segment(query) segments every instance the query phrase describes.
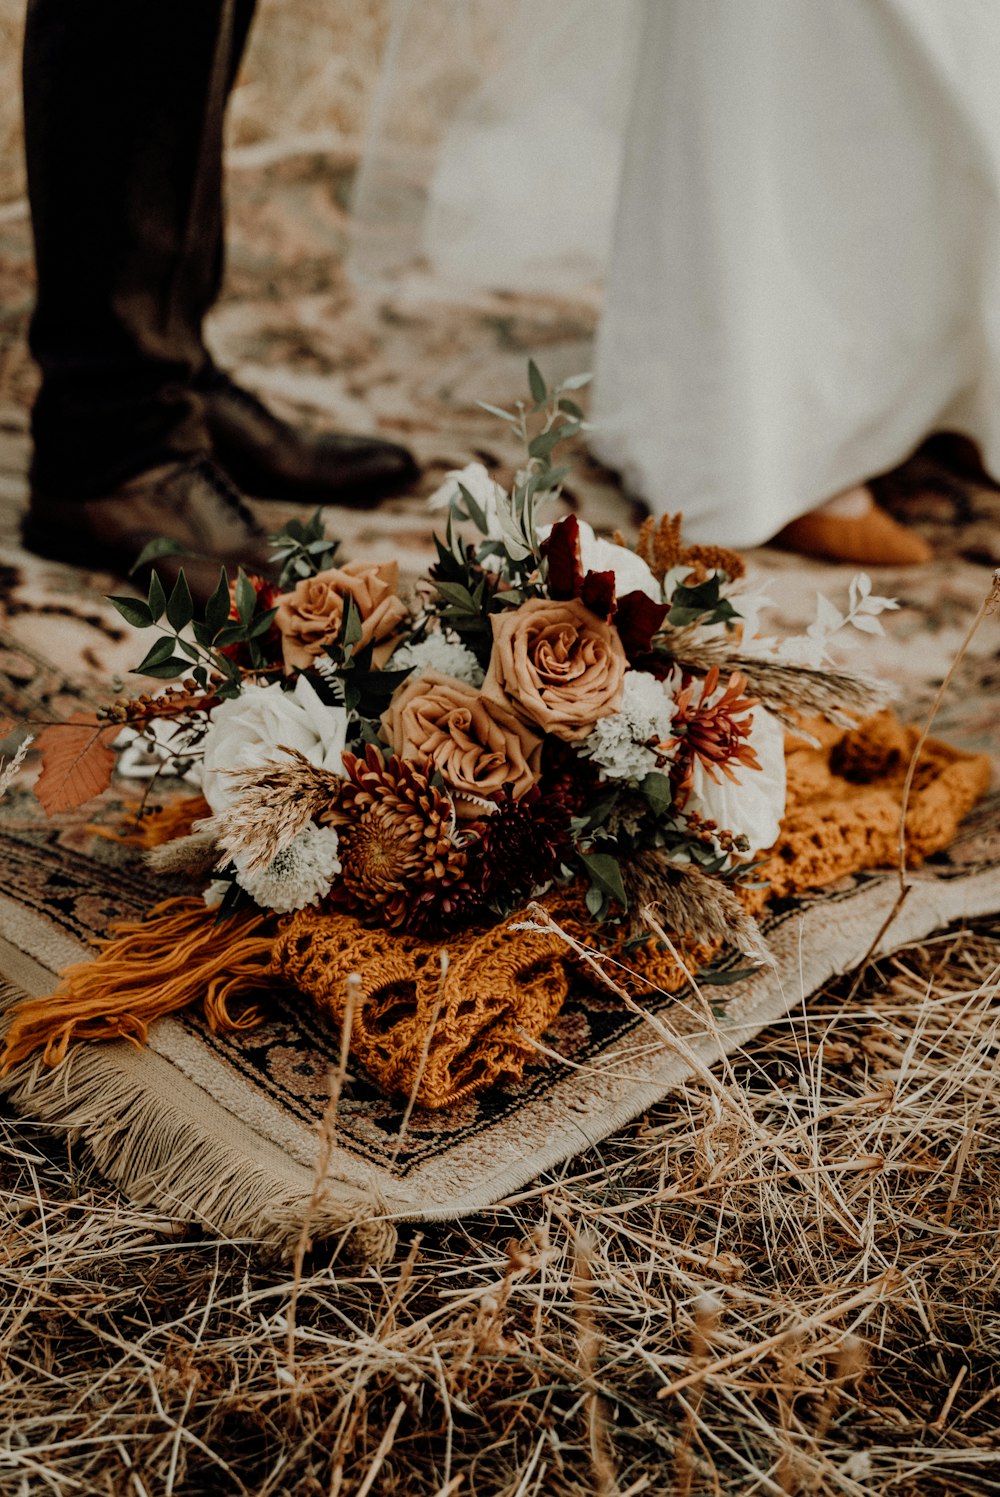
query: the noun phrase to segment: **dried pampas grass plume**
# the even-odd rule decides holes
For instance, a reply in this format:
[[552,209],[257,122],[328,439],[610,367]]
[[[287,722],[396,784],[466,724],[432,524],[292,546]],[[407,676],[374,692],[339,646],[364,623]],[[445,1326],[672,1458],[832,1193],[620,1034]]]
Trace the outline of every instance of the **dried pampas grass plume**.
[[668,649],[677,666],[689,674],[703,677],[715,666],[722,672],[737,671],[746,678],[748,692],[787,727],[798,727],[797,717],[823,717],[838,726],[850,728],[857,725],[857,719],[877,713],[896,699],[898,692],[892,684],[859,674],[827,667],[816,669],[775,659],[745,654],[731,648],[721,639],[698,640],[695,630],[686,628],[668,634]]
[[692,866],[669,863],[661,851],[638,852],[621,864],[622,874],[631,909],[637,910],[645,920],[652,914],[666,929],[705,943],[721,940],[734,946],[755,964],[773,966],[774,960],[765,942],[758,924],[728,887]]
[[212,836],[220,854],[217,866],[239,856],[246,874],[264,871],[308,824],[337,805],[345,781],[338,775],[315,766],[299,751],[278,745],[279,751],[288,755],[288,762],[274,760],[264,766],[228,772],[227,778],[234,793],[233,801],[223,812],[199,822],[196,830]]
[[162,875],[184,874],[194,878],[206,878],[218,867],[220,852],[214,835],[210,830],[193,832],[147,850],[144,855],[144,861],[156,873]]

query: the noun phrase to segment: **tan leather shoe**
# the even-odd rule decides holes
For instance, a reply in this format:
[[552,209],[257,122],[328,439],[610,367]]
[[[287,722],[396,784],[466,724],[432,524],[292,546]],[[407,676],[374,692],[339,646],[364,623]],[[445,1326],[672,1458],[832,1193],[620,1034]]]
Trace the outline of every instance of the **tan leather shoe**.
[[933,557],[933,550],[922,537],[905,528],[883,511],[873,505],[866,513],[851,517],[815,511],[795,519],[774,537],[772,544],[780,548],[823,559],[874,566],[909,566],[927,564]]
[[182,566],[195,599],[206,599],[217,585],[220,563],[235,577],[238,567],[269,577],[273,572],[267,537],[232,484],[210,459],[199,455],[137,475],[109,495],[80,502],[34,493],[21,530],[25,546],[38,554],[67,563],[127,576],[146,545],[160,536],[175,541],[193,555],[158,559],[154,564],[162,576],[173,577]]

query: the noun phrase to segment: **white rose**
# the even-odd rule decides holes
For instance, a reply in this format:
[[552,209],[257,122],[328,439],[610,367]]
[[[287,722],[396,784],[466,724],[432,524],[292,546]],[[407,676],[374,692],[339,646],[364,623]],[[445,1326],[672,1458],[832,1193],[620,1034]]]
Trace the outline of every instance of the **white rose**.
[[232,802],[226,771],[257,768],[281,758],[281,747],[299,750],[314,765],[338,774],[343,774],[342,755],[346,744],[347,716],[344,707],[324,705],[306,678],[300,675],[292,692],[284,692],[279,685],[248,685],[237,698],[223,702],[215,709],[204,742],[203,793],[213,812],[218,815]]
[[461,499],[460,485],[464,486],[483,511],[487,521],[489,539],[501,539],[501,533],[497,516],[497,502],[506,498],[505,490],[492,478],[482,463],[472,463],[459,470],[452,470],[447,473],[444,481],[427,501],[429,511],[448,510],[453,502]]
[[[628,548],[597,537],[592,527],[584,521],[578,521],[581,565],[583,572],[613,572],[615,579],[616,598],[620,599],[635,591],[641,591],[658,603],[663,601],[661,586],[644,560]],[[539,538],[545,540],[553,529],[552,524],[538,527]]]
[[739,778],[736,784],[723,775],[714,781],[696,755],[693,761],[691,789],[684,811],[696,811],[722,828],[747,837],[751,856],[772,846],[778,838],[786,801],[786,778],[783,728],[776,718],[761,706],[752,710],[752,724],[747,744],[755,753],[761,767],[757,770],[733,761],[727,767]]

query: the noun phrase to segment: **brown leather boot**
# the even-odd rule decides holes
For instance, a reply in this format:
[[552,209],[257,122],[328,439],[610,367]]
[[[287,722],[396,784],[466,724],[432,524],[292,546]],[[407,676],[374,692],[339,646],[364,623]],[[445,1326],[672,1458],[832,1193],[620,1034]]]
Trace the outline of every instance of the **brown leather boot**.
[[180,543],[192,556],[162,558],[153,563],[163,576],[173,577],[183,566],[193,597],[204,601],[218,583],[220,563],[235,577],[238,567],[266,576],[274,575],[267,536],[228,479],[209,458],[199,455],[139,474],[108,495],[88,500],[67,500],[34,492],[21,530],[25,546],[36,553],[66,563],[127,576],[146,545],[160,536]]
[[419,475],[419,469],[406,447],[379,438],[338,433],[313,433],[276,417],[258,397],[236,384],[225,374],[213,368],[198,386],[215,459],[244,491],[255,496],[298,503],[335,504],[360,508],[370,507],[383,497],[405,491]]

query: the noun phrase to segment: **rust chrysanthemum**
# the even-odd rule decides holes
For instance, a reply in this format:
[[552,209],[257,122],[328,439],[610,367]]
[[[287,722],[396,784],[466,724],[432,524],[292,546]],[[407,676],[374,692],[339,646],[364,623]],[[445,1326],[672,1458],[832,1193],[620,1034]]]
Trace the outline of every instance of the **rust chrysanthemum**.
[[671,725],[673,742],[677,744],[674,774],[680,804],[689,787],[693,764],[697,759],[711,779],[720,784],[720,774],[735,783],[740,781],[732,766],[738,764],[757,771],[762,767],[748,740],[753,728],[753,711],[757,701],[745,694],[747,682],[742,673],[734,671],[719,695],[720,668],[713,666],[702,681],[690,679],[675,699],[675,714]]
[[394,757],[386,761],[376,747],[369,745],[363,758],[347,753],[343,757],[347,779],[338,804],[329,818],[339,829],[342,871],[336,888],[358,912],[369,912],[388,928],[421,925],[426,910],[448,912],[450,890],[457,899],[467,860],[463,834],[458,830],[451,798],[431,784],[432,767]]

